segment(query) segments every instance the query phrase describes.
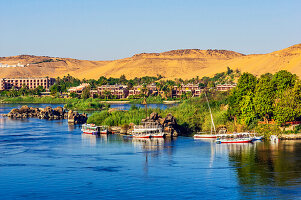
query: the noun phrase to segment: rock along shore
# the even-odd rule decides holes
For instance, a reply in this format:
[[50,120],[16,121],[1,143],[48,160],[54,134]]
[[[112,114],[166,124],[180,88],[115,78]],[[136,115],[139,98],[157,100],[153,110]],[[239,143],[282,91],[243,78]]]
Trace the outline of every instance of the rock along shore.
[[79,124],[86,123],[87,119],[87,114],[83,113],[84,114],[80,114],[71,110],[68,111],[63,108],[59,106],[55,108],[48,106],[44,108],[40,108],[28,107],[26,104],[19,109],[15,108],[11,110],[8,114],[3,114],[2,116],[16,119],[29,118],[37,118],[42,119],[53,120],[68,119],[69,124],[70,123]]
[[179,126],[177,123],[176,118],[170,113],[164,118],[161,117],[158,113],[154,112],[150,114],[150,116],[145,119],[142,120],[142,122],[152,122],[160,124],[163,128],[163,131],[168,135],[166,136],[177,137],[179,134],[180,136]]

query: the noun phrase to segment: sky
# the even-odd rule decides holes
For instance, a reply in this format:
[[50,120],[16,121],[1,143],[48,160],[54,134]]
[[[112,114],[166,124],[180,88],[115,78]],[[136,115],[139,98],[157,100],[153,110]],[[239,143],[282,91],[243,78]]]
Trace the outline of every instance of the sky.
[[91,60],[111,60],[129,57],[135,54],[144,53],[162,52],[177,49],[222,49],[231,50],[246,54],[261,53],[267,53],[285,48],[295,44],[301,43],[301,0],[295,0],[154,0],[14,0],[0,0],[0,57],[24,54],[63,57]]

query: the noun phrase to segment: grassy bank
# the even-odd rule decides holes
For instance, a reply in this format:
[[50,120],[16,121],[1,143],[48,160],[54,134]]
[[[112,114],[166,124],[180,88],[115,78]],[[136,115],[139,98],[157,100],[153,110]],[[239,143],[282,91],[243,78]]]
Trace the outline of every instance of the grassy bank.
[[69,110],[73,110],[88,111],[101,110],[106,109],[106,111],[109,107],[109,105],[104,103],[99,103],[101,102],[97,99],[94,99],[91,98],[87,99],[71,99],[64,105],[64,109],[65,108]]
[[[163,103],[164,99],[160,96],[150,96],[146,98],[147,103],[151,104],[154,103]],[[130,103],[137,104],[141,104],[143,102],[144,98],[135,99],[131,99],[131,98],[129,99]]]

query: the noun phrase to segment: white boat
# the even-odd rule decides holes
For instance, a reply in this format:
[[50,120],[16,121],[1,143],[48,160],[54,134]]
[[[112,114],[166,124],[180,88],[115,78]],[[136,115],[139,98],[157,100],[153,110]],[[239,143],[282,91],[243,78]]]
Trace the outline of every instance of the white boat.
[[100,134],[108,134],[109,133],[108,128],[107,126],[102,126],[100,132]]
[[[214,122],[213,117],[210,106],[206,93],[205,92],[206,101],[207,99],[207,104],[209,109],[211,120],[211,131],[210,133],[212,134],[196,134],[194,135],[194,139],[216,139],[217,137],[216,130]],[[214,130],[215,134],[212,133],[212,130]]]
[[83,124],[82,127],[81,131],[85,134],[98,135],[100,132],[100,127],[95,125],[96,124]]
[[82,127],[82,129],[81,129],[83,133],[88,134],[94,135],[103,134],[107,134],[109,133],[108,128],[107,126],[97,126],[94,124],[83,124]]
[[165,134],[163,131],[163,127],[160,125],[156,123],[152,122],[143,122],[142,125],[138,125],[134,126],[134,130],[132,132],[133,137],[136,138],[162,138],[166,135]]
[[249,134],[251,133],[243,132],[242,133],[228,134],[221,134],[217,136],[217,141],[215,141],[219,144],[224,143],[249,143],[253,141],[253,137]]
[[277,143],[279,139],[277,135],[271,135],[270,137],[270,141],[274,143]]
[[217,138],[217,135],[213,134],[195,134],[194,137],[194,139],[213,139]]

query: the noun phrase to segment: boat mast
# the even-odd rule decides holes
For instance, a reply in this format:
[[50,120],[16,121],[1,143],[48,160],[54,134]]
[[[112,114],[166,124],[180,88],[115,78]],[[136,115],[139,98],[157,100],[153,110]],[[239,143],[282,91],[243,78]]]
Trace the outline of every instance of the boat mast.
[[207,96],[206,92],[205,91],[205,95],[209,110],[211,118],[211,135],[212,133],[212,126],[216,135],[216,129],[214,124],[213,117],[210,106]]
[[145,105],[146,116],[146,120],[148,116],[147,109],[147,104],[146,97],[144,97],[142,104]]

